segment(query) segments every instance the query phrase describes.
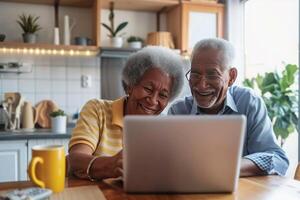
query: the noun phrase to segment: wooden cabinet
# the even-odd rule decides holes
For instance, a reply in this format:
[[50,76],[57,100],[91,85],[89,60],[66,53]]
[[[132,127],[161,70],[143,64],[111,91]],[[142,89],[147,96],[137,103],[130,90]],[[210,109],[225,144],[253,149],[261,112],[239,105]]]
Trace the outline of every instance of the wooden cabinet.
[[69,139],[29,139],[27,140],[18,140],[4,141],[0,141],[0,182],[23,181],[28,180],[27,171],[27,167],[30,161],[32,156],[31,151],[32,147],[36,145],[64,145],[66,154],[68,150],[68,145]]
[[213,37],[223,37],[224,21],[224,5],[216,3],[205,2],[199,3],[192,3],[184,0],[181,4],[168,11],[167,16],[167,28],[172,34],[174,38],[176,48],[186,51],[191,52],[193,47],[196,42],[204,38]]
[[[113,0],[115,3],[115,9],[125,10],[146,11],[157,12],[155,13],[167,12],[167,31],[171,32],[174,38],[176,48],[185,51],[190,51],[196,41],[206,37],[223,37],[223,31],[224,27],[223,23],[224,15],[224,5],[219,3],[215,0]],[[9,52],[12,50],[21,51],[26,48],[35,52],[40,52],[44,50],[55,50],[55,53],[60,53],[68,55],[72,55],[76,52],[86,52],[88,56],[90,52],[97,52],[101,45],[100,41],[101,9],[108,9],[110,0],[60,0],[59,2],[61,6],[67,6],[91,8],[92,18],[92,36],[93,46],[79,46],[71,45],[67,46],[63,45],[41,44],[6,43],[0,43],[0,50],[4,48]],[[53,5],[54,0],[10,0],[9,2],[44,4]],[[0,0],[0,1],[4,1],[8,2],[8,0]]]
[[17,141],[0,141],[0,182],[17,181],[26,180],[27,178],[26,169],[27,171],[27,140],[19,140]]
[[[92,21],[92,45],[88,46],[72,45],[58,45],[43,43],[30,44],[26,43],[4,42],[0,43],[0,50],[4,52],[19,53],[24,52],[22,53],[41,54],[50,54],[73,55],[93,55],[97,53],[99,49],[98,48],[100,45],[100,20],[101,22],[100,16],[101,6],[100,4],[101,0],[59,0],[59,5],[62,6],[75,7],[90,8],[92,13],[91,18],[86,20]],[[37,4],[54,5],[55,0],[0,0],[0,1],[7,2],[26,3],[33,4]]]

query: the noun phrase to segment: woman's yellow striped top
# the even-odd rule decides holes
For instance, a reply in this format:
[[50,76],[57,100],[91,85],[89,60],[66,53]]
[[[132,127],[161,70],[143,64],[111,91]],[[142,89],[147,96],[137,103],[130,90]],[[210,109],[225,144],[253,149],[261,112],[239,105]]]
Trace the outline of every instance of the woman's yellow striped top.
[[69,151],[71,147],[77,144],[85,144],[91,147],[94,151],[93,155],[102,156],[112,156],[118,153],[122,148],[123,116],[124,98],[113,101],[96,99],[91,100],[87,102],[80,113],[80,115],[75,127],[72,132],[72,136],[69,143]]

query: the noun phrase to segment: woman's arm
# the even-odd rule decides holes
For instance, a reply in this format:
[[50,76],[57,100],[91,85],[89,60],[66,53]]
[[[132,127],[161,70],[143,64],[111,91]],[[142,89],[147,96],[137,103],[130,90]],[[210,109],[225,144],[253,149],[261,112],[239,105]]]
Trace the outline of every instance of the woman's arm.
[[[115,178],[121,176],[122,176],[122,151],[120,152],[114,156],[110,157],[99,157],[95,160],[91,166],[89,174],[90,177],[94,179]],[[70,149],[69,154],[69,159],[68,157],[71,173],[73,174],[77,177],[79,178],[88,179],[87,168],[90,162],[95,156],[92,155],[93,151],[88,145],[84,144],[76,144]]]

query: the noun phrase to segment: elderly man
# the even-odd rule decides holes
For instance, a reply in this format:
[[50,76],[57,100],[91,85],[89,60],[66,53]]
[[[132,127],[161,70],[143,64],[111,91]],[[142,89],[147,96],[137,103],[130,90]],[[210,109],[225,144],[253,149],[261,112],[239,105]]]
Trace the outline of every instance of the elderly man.
[[236,86],[233,86],[237,76],[237,69],[232,66],[234,55],[234,48],[229,42],[222,39],[205,39],[197,43],[192,54],[191,70],[185,75],[189,83],[192,95],[184,100],[177,102],[170,107],[168,114],[172,115],[181,114],[193,115],[212,114],[222,115],[241,114],[247,116],[247,127],[243,150],[243,155],[240,172],[240,176],[251,176],[269,174],[285,175],[289,162],[283,150],[277,145],[272,126],[264,102],[259,96],[255,95],[253,91],[249,89]]

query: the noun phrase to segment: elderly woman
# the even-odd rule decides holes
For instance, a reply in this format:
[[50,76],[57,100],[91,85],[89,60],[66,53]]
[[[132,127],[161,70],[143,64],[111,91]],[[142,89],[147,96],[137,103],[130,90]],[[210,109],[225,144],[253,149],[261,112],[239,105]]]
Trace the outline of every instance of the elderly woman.
[[80,113],[80,117],[73,131],[71,139],[69,143],[69,168],[71,173],[78,177],[92,180],[118,177],[122,175],[122,143],[123,117],[126,115],[157,115],[161,113],[170,101],[174,99],[180,92],[183,84],[183,68],[184,64],[180,56],[175,53],[171,50],[161,47],[147,47],[130,56],[123,71],[122,78],[122,82],[126,96],[114,101],[94,99],[87,102]]

